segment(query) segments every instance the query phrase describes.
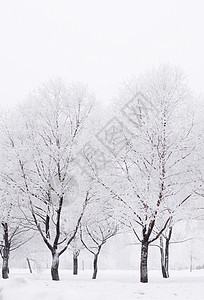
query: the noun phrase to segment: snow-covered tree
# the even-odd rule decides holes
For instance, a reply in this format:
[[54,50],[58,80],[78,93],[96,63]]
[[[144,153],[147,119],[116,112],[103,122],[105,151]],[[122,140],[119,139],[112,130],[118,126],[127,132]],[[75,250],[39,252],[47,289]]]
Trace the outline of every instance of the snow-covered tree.
[[78,258],[80,254],[80,253],[83,249],[84,247],[81,241],[79,231],[72,241],[69,248],[72,252],[73,258],[73,275],[77,275],[78,273]]
[[[26,217],[28,222],[35,225],[45,244],[52,254],[52,258],[51,275],[53,280],[59,280],[58,268],[60,255],[62,255],[76,235],[86,206],[89,198],[88,189],[76,169],[74,164],[79,140],[92,105],[92,96],[88,93],[87,88],[79,85],[72,85],[67,87],[59,80],[51,81],[40,87],[37,91],[30,94],[27,101],[21,105],[8,126],[4,124],[5,139],[9,156],[8,160],[13,167],[12,171],[9,167],[2,175],[5,180],[17,191],[22,195],[22,207],[29,208],[31,215]],[[68,229],[71,220],[72,224]]]
[[0,209],[0,223],[1,221],[0,234],[1,238],[0,239],[0,253],[3,261],[2,266],[2,278],[7,279],[9,276],[9,259],[12,252],[20,248],[34,236],[34,232],[30,231],[30,229],[27,225],[24,216],[21,212],[18,205],[18,196],[14,194],[12,190],[7,186],[5,187],[1,182],[0,198],[1,196]]
[[111,171],[96,177],[98,181],[111,195],[117,206],[118,216],[123,224],[130,227],[141,244],[140,282],[148,282],[148,274],[147,265],[149,244],[157,240],[167,227],[177,209],[192,198],[192,194],[194,178],[194,151],[195,147],[193,141],[193,114],[188,105],[193,102],[193,97],[186,84],[184,76],[176,69],[167,66],[163,66],[155,70],[153,70],[138,80],[128,81],[122,93],[121,119],[117,118],[112,125],[108,124],[104,130],[104,136],[99,138],[111,153],[114,159]]
[[100,188],[95,196],[93,196],[87,207],[83,221],[80,227],[80,235],[81,241],[85,249],[86,249],[92,254],[94,258],[93,263],[93,272],[92,279],[96,279],[98,270],[98,259],[103,247],[109,239],[113,237],[117,234],[118,230],[118,225],[111,215],[112,213],[112,208],[110,204],[109,199],[103,199],[99,197],[100,193],[99,194]]

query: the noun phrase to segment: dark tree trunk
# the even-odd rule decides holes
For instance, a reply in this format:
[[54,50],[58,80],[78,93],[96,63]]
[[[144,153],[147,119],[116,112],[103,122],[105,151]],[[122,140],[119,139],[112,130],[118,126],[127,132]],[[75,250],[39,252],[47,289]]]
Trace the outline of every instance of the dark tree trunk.
[[73,275],[77,275],[78,273],[78,254],[74,252],[73,255]]
[[161,262],[161,266],[162,274],[163,278],[168,278],[168,273],[166,268],[165,259],[165,254],[164,247],[163,238],[164,237],[160,236],[160,246]]
[[172,234],[172,227],[169,228],[168,236],[166,237],[165,250],[165,266],[167,277],[165,278],[169,278],[169,249],[170,241]]
[[4,244],[3,249],[1,251],[3,260],[2,267],[2,278],[4,279],[8,279],[9,277],[9,266],[8,266],[10,250],[10,245],[8,235],[8,224],[6,223],[2,223],[2,225],[4,229],[4,236],[3,234]]
[[145,283],[149,282],[148,281],[148,270],[147,266],[148,252],[148,247],[149,245],[147,240],[143,240],[141,246],[141,254],[140,271],[140,282]]
[[96,254],[94,255],[93,270],[93,274],[92,279],[96,279],[97,275],[98,267],[98,254]]
[[31,264],[29,258],[26,258],[28,265],[28,266],[30,273],[32,273],[32,269]]
[[160,237],[160,245],[161,261],[161,265],[163,278],[169,278],[169,246],[172,233],[172,227],[169,228],[168,236],[165,237],[165,247],[164,244],[163,239],[164,239],[161,235]]
[[59,274],[58,270],[59,266],[59,255],[57,253],[53,253],[55,254],[52,254],[52,261],[51,272],[52,280],[59,281]]
[[166,239],[165,252],[165,263],[166,277],[164,278],[169,278],[169,239],[170,238]]
[[166,266],[162,265],[162,274],[163,278],[169,278],[169,276],[168,272],[165,267]]
[[8,279],[9,277],[9,273],[8,260],[9,260],[8,256],[3,258],[2,271],[2,278],[4,279]]

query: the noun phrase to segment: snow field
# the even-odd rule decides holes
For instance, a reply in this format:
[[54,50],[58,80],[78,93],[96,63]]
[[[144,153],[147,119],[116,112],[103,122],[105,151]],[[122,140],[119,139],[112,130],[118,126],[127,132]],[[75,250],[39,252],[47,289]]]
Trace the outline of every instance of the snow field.
[[145,284],[139,283],[139,273],[136,271],[100,271],[97,280],[90,280],[91,271],[85,271],[77,276],[73,276],[70,271],[60,271],[61,279],[58,283],[51,281],[49,272],[48,270],[40,274],[26,274],[26,271],[14,270],[11,274],[11,278],[7,280],[0,280],[0,300],[12,300],[16,299],[25,300],[65,300],[69,299],[80,300],[134,300],[142,299],[147,300],[173,300],[171,299],[199,300],[204,299],[204,270],[191,272],[187,271],[171,271],[171,278],[162,280],[160,271],[149,271],[149,283]]

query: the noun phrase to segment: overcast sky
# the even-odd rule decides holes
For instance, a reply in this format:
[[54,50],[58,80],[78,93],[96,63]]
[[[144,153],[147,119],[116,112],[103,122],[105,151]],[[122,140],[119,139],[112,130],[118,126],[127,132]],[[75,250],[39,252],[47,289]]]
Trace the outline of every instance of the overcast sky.
[[122,80],[133,75],[137,75],[160,63],[167,63],[180,66],[189,78],[190,86],[200,92],[204,93],[204,0],[198,0],[83,0],[0,0],[0,101],[9,105],[13,104],[20,100],[24,99],[27,93],[35,88],[41,83],[53,77],[61,77],[67,80],[79,80],[88,83],[90,87],[102,101],[108,101],[116,94],[118,85]]

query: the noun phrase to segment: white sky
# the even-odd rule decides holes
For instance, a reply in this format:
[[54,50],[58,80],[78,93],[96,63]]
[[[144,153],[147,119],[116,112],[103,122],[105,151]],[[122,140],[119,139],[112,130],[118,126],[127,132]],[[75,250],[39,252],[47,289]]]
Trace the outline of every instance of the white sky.
[[80,0],[0,0],[0,102],[8,105],[13,104],[22,99],[42,82],[54,77],[59,76],[67,80],[81,80],[88,83],[90,87],[102,101],[107,101],[112,98],[117,91],[118,83],[134,74],[137,75],[160,63],[168,63],[180,66],[189,77],[190,85],[199,92],[204,92],[204,1],[199,0]]

